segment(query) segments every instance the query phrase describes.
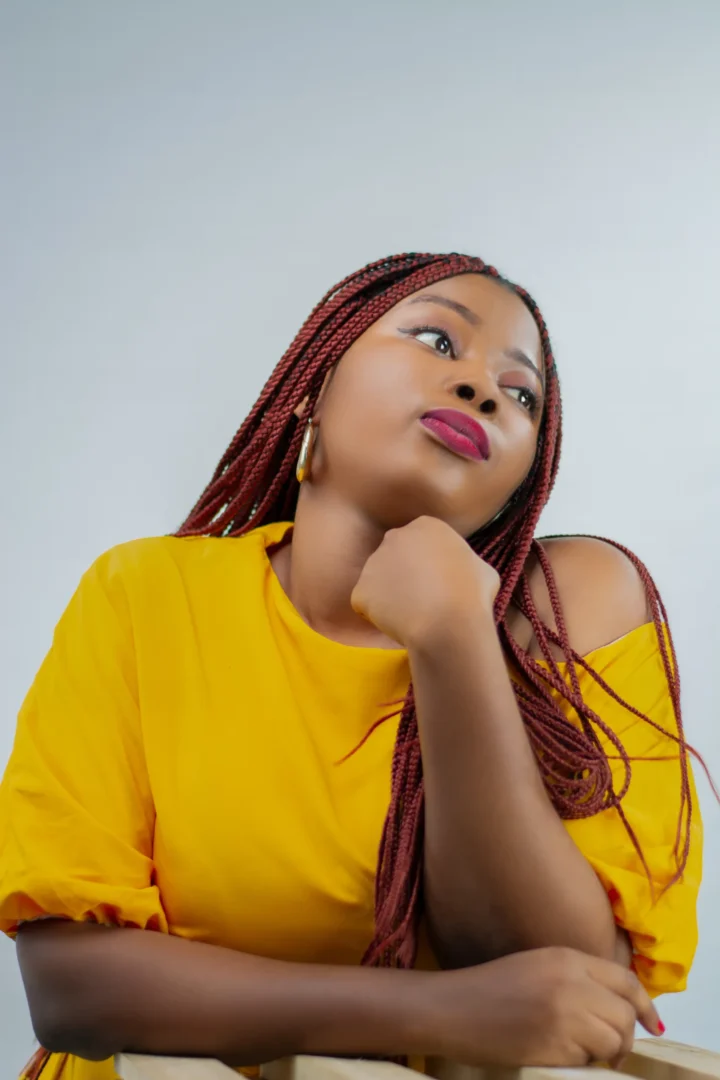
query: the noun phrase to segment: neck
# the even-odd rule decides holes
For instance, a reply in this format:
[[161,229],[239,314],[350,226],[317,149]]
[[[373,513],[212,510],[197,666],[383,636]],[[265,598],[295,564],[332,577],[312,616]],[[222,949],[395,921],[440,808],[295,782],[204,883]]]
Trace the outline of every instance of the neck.
[[271,555],[271,562],[285,592],[304,621],[321,635],[345,644],[364,647],[398,648],[397,644],[379,631],[353,610],[350,600],[352,592],[368,559],[381,543],[385,531],[358,513],[356,509],[340,502],[331,494],[303,485],[297,508],[291,542]]

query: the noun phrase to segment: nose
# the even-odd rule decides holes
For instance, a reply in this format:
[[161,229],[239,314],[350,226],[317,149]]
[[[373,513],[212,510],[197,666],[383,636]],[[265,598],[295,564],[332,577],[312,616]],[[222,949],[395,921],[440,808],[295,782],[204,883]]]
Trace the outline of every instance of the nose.
[[483,393],[467,382],[457,384],[454,388],[454,392],[457,397],[464,401],[474,403],[478,399],[477,409],[485,415],[493,415],[497,409],[497,402],[494,396],[487,396],[487,390]]

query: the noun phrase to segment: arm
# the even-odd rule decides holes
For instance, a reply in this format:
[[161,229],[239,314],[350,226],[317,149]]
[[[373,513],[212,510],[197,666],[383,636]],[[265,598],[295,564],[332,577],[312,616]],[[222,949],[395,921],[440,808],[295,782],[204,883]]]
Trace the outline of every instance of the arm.
[[429,975],[412,972],[285,963],[256,957],[155,932],[58,921],[45,921],[21,927],[18,937],[18,956],[37,1038],[46,1049],[101,1061],[119,1051],[218,1057],[233,1065],[254,1064],[297,1053],[389,1055],[430,1052],[434,1041],[422,1019]]
[[524,729],[491,615],[477,614],[411,648],[410,654],[423,756],[426,799],[425,822],[425,886],[429,923],[436,951],[444,967],[464,966],[513,952],[549,945],[567,945],[601,957],[629,960],[629,949],[615,927],[609,902],[597,877],[566,831],[548,798]]
[[470,1063],[579,1065],[592,1060],[610,1061],[630,1048],[637,1019],[654,1035],[662,1028],[649,998],[633,975],[617,966],[570,950],[539,950],[459,972],[423,972],[283,963],[148,931],[51,921],[24,925],[19,934],[19,956],[34,1025],[44,1047],[98,1061],[120,1051],[218,1057],[233,1065],[257,1064],[294,1054],[446,1056]]
[[[461,966],[519,950],[561,944],[628,965],[631,953],[626,934],[615,926],[608,898],[595,873],[568,834],[547,796],[522,722],[489,606],[475,607],[448,626],[436,625],[409,647],[423,754],[426,796],[425,883],[430,926],[438,955],[445,966]],[[579,651],[587,652],[646,621],[646,602],[641,585],[630,563],[617,551],[596,542],[570,539],[548,546],[572,637]],[[531,575],[531,587],[543,620],[554,625],[542,575]]]

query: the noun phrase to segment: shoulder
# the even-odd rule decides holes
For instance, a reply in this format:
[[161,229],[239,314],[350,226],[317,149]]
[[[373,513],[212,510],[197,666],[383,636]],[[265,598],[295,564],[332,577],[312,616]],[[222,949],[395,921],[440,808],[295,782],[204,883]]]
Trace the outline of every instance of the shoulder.
[[134,597],[148,591],[157,592],[169,578],[178,577],[178,565],[187,562],[189,552],[182,549],[186,542],[170,536],[160,536],[132,540],[115,545],[98,555],[81,575],[70,604],[89,613],[109,612],[113,608],[116,614],[126,613]]
[[[548,559],[554,576],[571,646],[582,656],[612,642],[647,622],[650,616],[647,594],[640,574],[631,560],[625,553],[606,541],[584,536],[542,538],[540,543]],[[548,588],[539,559],[534,553],[528,561],[527,570],[531,593],[541,619],[552,628],[556,629]],[[525,645],[535,656],[540,654],[528,622],[519,616],[517,629],[526,635]]]
[[183,594],[188,601],[192,596],[217,596],[225,592],[230,581],[244,587],[262,574],[267,544],[282,534],[282,526],[274,525],[252,530],[239,537],[212,537],[202,536],[180,537],[169,535],[132,540],[112,547],[97,558],[83,577],[83,581],[99,587],[107,593],[123,594],[131,601],[136,598],[161,604],[174,595]]
[[164,565],[183,564],[194,561],[208,543],[205,538],[182,539],[172,536],[156,536],[127,541],[113,546],[97,557],[85,575],[105,583],[128,581],[155,573]]
[[97,557],[81,578],[80,591],[102,593],[115,604],[133,600],[140,597],[162,602],[170,593],[191,588],[195,582],[200,587],[216,578],[223,578],[229,571],[228,561],[231,557],[236,567],[248,561],[241,556],[249,545],[241,538],[236,540],[202,537],[181,538],[170,535],[137,539],[121,543],[110,548]]

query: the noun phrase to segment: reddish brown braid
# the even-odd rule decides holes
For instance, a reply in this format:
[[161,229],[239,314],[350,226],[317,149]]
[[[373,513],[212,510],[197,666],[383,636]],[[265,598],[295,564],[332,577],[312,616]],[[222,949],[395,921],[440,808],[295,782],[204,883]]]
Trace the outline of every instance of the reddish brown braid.
[[[619,697],[570,645],[553,571],[542,546],[534,539],[536,524],[551,492],[559,462],[561,439],[560,389],[548,333],[538,307],[526,291],[503,278],[480,259],[454,253],[443,255],[408,253],[380,260],[348,276],[325,295],[310,315],[274,371],[250,413],[225,452],[211,481],[177,535],[238,536],[261,524],[293,520],[299,489],[294,470],[305,425],[298,423],[293,412],[307,396],[306,414],[312,415],[326,374],[337,364],[352,343],[381,316],[405,297],[442,279],[469,272],[493,277],[520,297],[534,317],[540,331],[546,376],[546,396],[536,455],[531,471],[499,519],[469,538],[470,547],[497,570],[502,579],[495,606],[496,623],[513,673],[518,706],[552,802],[562,819],[586,818],[610,807],[618,812],[650,878],[642,850],[620,804],[632,778],[630,760],[618,736],[583,700],[578,677],[580,667],[627,710],[653,726],[678,744],[681,792],[672,883],[680,877],[688,859],[692,802],[675,653],[663,603],[650,574],[634,555],[616,544],[635,564],[647,592],[677,729],[667,731]],[[401,710],[392,768],[391,800],[382,835],[376,883],[375,936],[363,960],[367,965],[411,967],[415,960],[422,893],[424,796],[422,765],[412,686]],[[545,662],[543,667],[515,641],[506,616],[512,599],[529,621]],[[532,555],[546,580],[556,629],[542,622],[531,595],[526,565]],[[621,758],[624,766],[622,782],[616,791],[609,758]],[[553,698],[553,689],[571,706],[579,722],[570,722]],[[566,665],[565,678],[552,651],[559,648]],[[608,756],[599,736],[607,738],[617,753]]]

